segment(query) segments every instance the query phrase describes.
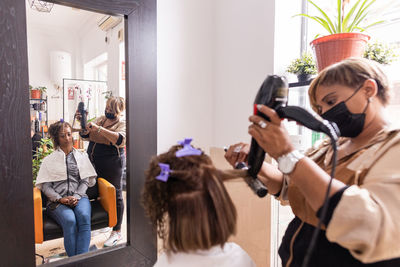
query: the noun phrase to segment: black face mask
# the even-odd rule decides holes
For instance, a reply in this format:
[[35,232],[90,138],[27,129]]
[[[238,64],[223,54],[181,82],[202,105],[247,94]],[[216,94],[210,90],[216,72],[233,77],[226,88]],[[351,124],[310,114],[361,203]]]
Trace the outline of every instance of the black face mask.
[[108,119],[115,119],[116,117],[114,113],[110,113],[105,111],[105,117]]
[[364,127],[366,114],[365,113],[370,101],[368,101],[366,106],[363,112],[358,114],[351,113],[348,109],[345,103],[353,96],[362,88],[362,86],[356,90],[349,98],[341,102],[330,109],[320,116],[325,119],[336,123],[340,131],[342,137],[348,137],[353,138],[358,136],[362,131]]

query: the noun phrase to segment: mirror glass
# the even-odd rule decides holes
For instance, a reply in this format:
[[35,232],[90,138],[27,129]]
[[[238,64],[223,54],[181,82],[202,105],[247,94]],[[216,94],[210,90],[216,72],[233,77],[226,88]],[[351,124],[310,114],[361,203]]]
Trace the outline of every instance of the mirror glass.
[[[76,254],[103,249],[106,245],[111,246],[126,243],[126,172],[123,122],[125,117],[125,112],[121,111],[117,119],[105,119],[106,102],[111,98],[125,97],[124,17],[106,15],[40,1],[26,0],[30,103],[33,170],[34,181],[42,162],[43,158],[52,153],[52,143],[49,139],[49,126],[61,120],[72,125],[72,141],[75,149],[86,156],[88,148],[92,155],[88,157],[97,173],[106,181],[100,182],[98,178],[96,185],[87,189],[83,194],[88,197],[91,211],[90,238],[85,224],[78,223],[78,213],[73,201],[63,204],[52,201],[48,194],[54,191],[59,195],[60,181],[48,181],[50,189],[46,186],[34,186],[34,190],[41,198],[40,207],[42,211],[43,235],[39,233],[41,228],[36,217],[35,218],[36,265],[57,261],[67,257],[66,246],[70,252],[74,250]],[[66,239],[59,222],[49,214],[49,210],[57,210],[63,206],[69,208],[69,215],[75,216],[77,233]],[[102,138],[94,140],[94,134],[90,132],[88,141],[79,134],[81,123],[75,115],[81,101],[86,112],[87,124],[92,123],[97,135],[103,134]],[[69,172],[63,181],[77,191],[79,190],[82,169],[81,158],[73,153],[78,174]],[[108,199],[106,204],[98,200],[108,197],[104,193],[115,189],[117,197]],[[115,235],[110,225],[121,225],[119,232]],[[77,240],[78,235],[91,243],[87,246]],[[82,197],[82,192],[72,192],[68,191],[69,195]],[[70,170],[68,156],[66,162],[58,163]],[[117,134],[106,137],[106,130]],[[79,233],[80,229],[86,231],[86,235]],[[77,178],[75,186],[70,180]],[[76,205],[82,201],[76,197]],[[117,237],[109,240],[112,234]],[[35,206],[35,216],[38,210]],[[105,165],[105,169],[98,168]]]

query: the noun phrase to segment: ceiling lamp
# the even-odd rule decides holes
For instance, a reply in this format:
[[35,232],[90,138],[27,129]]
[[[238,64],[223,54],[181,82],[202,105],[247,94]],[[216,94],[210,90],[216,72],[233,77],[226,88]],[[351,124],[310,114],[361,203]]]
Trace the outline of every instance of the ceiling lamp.
[[35,0],[28,0],[31,8],[36,10],[40,12],[50,12],[54,5],[54,3],[50,3],[45,1]]

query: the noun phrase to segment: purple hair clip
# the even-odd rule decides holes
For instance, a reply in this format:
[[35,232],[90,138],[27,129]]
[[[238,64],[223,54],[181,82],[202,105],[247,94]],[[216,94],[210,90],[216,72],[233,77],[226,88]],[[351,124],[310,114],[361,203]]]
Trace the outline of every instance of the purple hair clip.
[[196,155],[201,155],[202,153],[202,151],[191,146],[191,144],[192,138],[185,138],[184,140],[180,141],[177,143],[183,146],[183,148],[177,151],[175,155],[177,156],[175,157],[180,157]]
[[167,181],[169,177],[170,172],[171,174],[170,165],[168,164],[162,163],[158,163],[158,164],[161,169],[160,173],[157,177],[156,175],[156,179],[164,182],[168,182]]
[[64,121],[63,117],[62,119],[61,117],[60,122],[63,123]]

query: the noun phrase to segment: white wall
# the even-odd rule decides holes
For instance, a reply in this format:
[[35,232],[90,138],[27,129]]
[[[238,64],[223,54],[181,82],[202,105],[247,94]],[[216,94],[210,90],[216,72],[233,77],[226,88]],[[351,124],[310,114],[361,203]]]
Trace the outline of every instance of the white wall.
[[[287,67],[293,59],[298,58],[301,53],[300,49],[301,35],[301,17],[292,17],[296,14],[301,13],[301,1],[283,0],[275,1],[275,28],[274,45],[275,49],[274,68],[275,74],[282,75],[286,75],[290,82],[297,82],[297,78],[295,75],[286,73]],[[307,40],[307,45],[308,51],[311,52],[311,49]]]
[[76,57],[74,56],[76,49],[75,40],[77,40],[77,36],[66,29],[59,29],[38,27],[28,24],[27,30],[28,52],[29,84],[34,87],[41,86],[47,87],[48,103],[49,120],[59,120],[62,116],[62,87],[61,91],[57,91],[50,77],[50,51],[57,50],[68,52],[72,55],[72,78],[74,78]]
[[254,98],[261,84],[267,75],[273,73],[274,51],[274,1],[254,0],[241,1],[235,0],[217,0],[215,6],[216,10],[215,61],[216,68],[214,81],[215,89],[213,96],[214,113],[213,117],[214,141],[208,145],[221,147],[241,141],[250,142],[250,137],[247,132],[248,124],[248,117],[252,114]]
[[215,21],[214,23],[215,11],[214,0],[205,0],[201,1],[191,0],[171,0],[167,1],[157,1],[157,46],[158,104],[158,149],[161,153],[184,137],[193,137],[195,145],[205,148],[213,143],[213,117],[215,113],[213,104],[214,74]]
[[207,150],[212,146],[222,146],[239,141],[249,141],[247,132],[248,118],[252,111],[252,101],[266,74],[273,72],[274,2],[259,0],[240,1],[236,0],[208,0],[202,1],[172,0],[170,1],[158,1],[157,12],[158,41],[158,146],[159,152],[164,151],[182,137],[194,137],[194,144]]
[[[119,48],[118,31],[125,26],[124,25],[123,21],[115,27],[107,32],[103,31],[97,27],[97,20],[90,20],[79,32],[79,60],[78,64],[81,68],[78,69],[77,77],[84,79],[84,73],[83,68],[84,64],[99,56],[105,52],[107,53],[107,82],[108,90],[113,91],[113,95],[119,95],[119,86],[120,82],[119,71],[121,67],[119,61]],[[104,41],[107,36],[108,42]]]

